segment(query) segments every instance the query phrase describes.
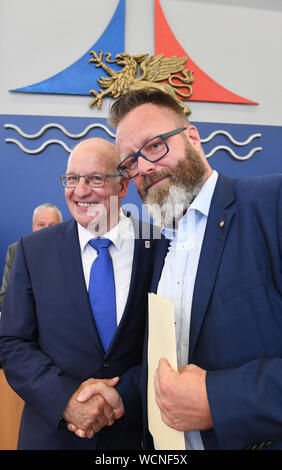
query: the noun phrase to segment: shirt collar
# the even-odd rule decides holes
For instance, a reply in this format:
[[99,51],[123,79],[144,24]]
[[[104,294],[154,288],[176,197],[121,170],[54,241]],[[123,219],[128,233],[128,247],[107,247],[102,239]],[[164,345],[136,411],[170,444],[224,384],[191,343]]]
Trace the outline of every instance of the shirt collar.
[[211,175],[207,180],[202,188],[194,200],[191,204],[188,210],[193,209],[197,210],[198,211],[207,217],[208,215],[212,197],[214,192],[215,186],[217,181],[218,175],[217,171],[213,170],[212,174]]
[[[104,234],[102,238],[106,238],[112,241],[116,248],[119,250],[124,239],[128,238],[128,234],[129,234],[133,231],[132,224],[130,218],[125,215],[121,209],[118,223],[110,230]],[[77,222],[78,230],[78,234],[81,251],[82,253],[90,240],[97,237],[91,232],[82,226]]]
[[207,180],[198,194],[189,207],[187,211],[181,220],[179,224],[179,229],[172,229],[168,227],[164,226],[162,230],[163,235],[171,240],[175,238],[176,236],[181,239],[185,238],[187,231],[187,227],[189,216],[192,211],[197,212],[207,217],[208,215],[211,202],[218,176],[217,170],[213,170],[212,174]]

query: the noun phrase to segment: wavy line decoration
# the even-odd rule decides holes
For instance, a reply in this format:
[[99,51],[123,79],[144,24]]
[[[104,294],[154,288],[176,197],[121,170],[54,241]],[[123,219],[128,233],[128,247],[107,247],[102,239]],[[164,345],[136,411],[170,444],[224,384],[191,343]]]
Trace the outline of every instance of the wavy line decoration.
[[48,130],[52,128],[58,129],[65,135],[70,138],[75,139],[79,139],[87,135],[89,131],[96,128],[101,128],[111,137],[115,138],[115,134],[106,126],[102,124],[98,123],[91,124],[84,129],[81,133],[74,134],[67,131],[64,126],[56,123],[49,123],[42,127],[37,133],[33,134],[28,134],[23,132],[21,128],[13,124],[6,124],[3,126],[7,129],[12,129],[18,132],[20,136],[21,136],[27,139],[35,139],[40,137]]
[[257,147],[252,149],[249,153],[244,156],[240,156],[235,153],[232,149],[226,146],[218,146],[214,148],[207,154],[206,153],[206,158],[209,158],[214,155],[217,151],[222,150],[226,151],[235,159],[241,161],[247,160],[253,156],[253,154],[257,152],[262,150],[262,147]]
[[63,141],[56,139],[51,139],[45,142],[39,147],[35,149],[29,149],[24,146],[21,142],[16,139],[5,139],[6,143],[13,143],[15,144],[25,153],[32,155],[38,154],[45,150],[46,147],[52,144],[56,144],[61,146],[70,154],[71,150]]
[[[91,130],[97,128],[101,129],[112,138],[115,138],[115,134],[106,125],[99,123],[93,123],[87,126],[82,132],[76,133],[72,133],[67,130],[63,125],[56,123],[50,123],[43,126],[38,132],[31,134],[26,133],[18,126],[14,124],[8,123],[3,125],[5,129],[11,129],[15,131],[22,137],[28,140],[35,140],[43,136],[48,130],[52,129],[56,129],[60,131],[63,135],[71,139],[77,140],[82,138],[86,136]],[[38,154],[42,152],[49,146],[54,144],[63,147],[66,152],[69,153],[73,150],[62,140],[58,139],[51,139],[47,140],[43,143],[37,148],[33,149],[27,148],[23,143],[16,139],[12,138],[6,138],[5,141],[7,143],[12,143],[16,145],[25,153],[30,155],[34,155]]]
[[[17,132],[22,137],[29,140],[34,140],[41,137],[50,129],[58,129],[62,134],[71,139],[80,139],[86,136],[92,129],[99,128],[105,131],[110,137],[114,139],[115,135],[106,125],[99,123],[93,123],[89,125],[82,131],[78,133],[70,133],[63,125],[56,123],[50,123],[43,126],[38,132],[31,134],[25,133],[18,125],[8,123],[4,125],[5,129],[11,129]],[[71,153],[71,149],[63,140],[57,139],[50,139],[41,144],[38,148],[32,149],[27,148],[23,143],[16,139],[12,138],[6,138],[5,143],[12,143],[16,145],[25,153],[31,155],[35,155],[41,153],[49,146],[54,144],[63,147],[67,153]],[[245,141],[238,141],[228,132],[224,130],[216,130],[207,137],[201,139],[201,143],[205,144],[212,141],[212,139],[219,135],[225,136],[233,145],[242,147],[247,145],[254,140],[261,137],[260,133],[251,134]],[[251,150],[245,155],[241,156],[236,154],[231,147],[224,145],[218,145],[206,154],[207,159],[211,157],[218,151],[226,151],[230,156],[239,161],[244,161],[249,159],[257,152],[262,150],[262,147],[256,147]]]
[[[201,143],[204,144],[209,142],[218,135],[223,135],[228,138],[230,142],[236,146],[242,147],[247,145],[255,139],[261,137],[261,133],[257,133],[250,135],[247,139],[243,141],[239,141],[234,138],[229,132],[222,130],[218,130],[211,133],[207,138],[201,139]],[[243,161],[247,160],[253,156],[257,152],[262,150],[262,147],[256,147],[249,151],[246,155],[242,156],[237,155],[234,150],[229,147],[225,145],[220,145],[213,148],[210,152],[206,154],[206,158],[210,158],[218,151],[222,150],[227,152],[235,159],[239,161]]]
[[235,140],[233,136],[229,133],[226,131],[222,130],[218,130],[213,132],[206,138],[205,139],[201,139],[201,143],[206,143],[212,140],[212,138],[216,136],[221,134],[226,136],[234,145],[241,146],[248,145],[253,139],[261,137],[261,134],[259,133],[254,134],[244,141],[239,141]]

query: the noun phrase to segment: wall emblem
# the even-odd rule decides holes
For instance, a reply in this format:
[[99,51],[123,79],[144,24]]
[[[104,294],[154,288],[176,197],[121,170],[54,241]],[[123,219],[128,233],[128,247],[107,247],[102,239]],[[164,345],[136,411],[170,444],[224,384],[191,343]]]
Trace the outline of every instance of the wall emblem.
[[[258,103],[239,96],[223,87],[210,77],[193,62],[187,53],[180,45],[172,32],[163,12],[159,0],[154,0],[155,10],[155,56],[144,53],[132,56],[126,53],[124,47],[125,25],[125,0],[120,0],[111,20],[104,32],[95,44],[77,61],[59,73],[39,83],[9,91],[25,93],[50,93],[55,94],[90,95],[95,96],[89,104],[101,109],[103,97],[108,96],[114,99],[129,89],[138,87],[153,86],[172,94],[179,101],[204,101],[249,104],[253,105]],[[99,76],[100,68],[104,69],[108,77]],[[141,78],[137,78],[136,73],[139,66],[141,71]],[[186,114],[190,113],[188,106],[182,104]],[[96,67],[92,67],[92,63],[96,63]],[[111,68],[106,64],[112,64]]]
[[[121,53],[116,55],[114,60],[111,60],[111,53],[108,52],[105,57],[105,62],[103,62],[103,52],[100,50],[99,57],[95,51],[91,51],[93,58],[88,61],[97,65],[95,67],[101,67],[107,74],[109,78],[101,77],[98,81],[99,85],[106,91],[99,90],[98,93],[94,88],[89,92],[96,97],[90,102],[90,107],[96,104],[97,108],[101,108],[102,100],[105,96],[109,95],[113,98],[117,98],[129,90],[139,89],[147,87],[151,87],[158,88],[172,95],[182,107],[185,113],[189,115],[191,110],[178,98],[178,94],[181,98],[188,99],[192,94],[192,89],[191,85],[194,79],[192,72],[184,68],[187,57],[178,58],[177,56],[165,58],[163,54],[156,56],[151,56],[148,54],[139,54],[132,56],[126,53]],[[118,72],[112,69],[104,63],[115,63],[122,67]],[[177,89],[180,87],[185,88],[188,92],[186,93]],[[166,79],[169,83],[159,83]],[[137,76],[138,72],[142,72],[140,76]],[[173,81],[174,80],[180,81],[181,83]]]

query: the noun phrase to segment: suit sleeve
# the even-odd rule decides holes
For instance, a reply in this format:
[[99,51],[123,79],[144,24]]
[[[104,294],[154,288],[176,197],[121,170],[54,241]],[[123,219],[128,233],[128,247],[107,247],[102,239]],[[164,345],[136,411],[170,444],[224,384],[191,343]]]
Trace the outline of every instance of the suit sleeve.
[[141,407],[142,405],[141,400],[140,381],[141,369],[141,365],[138,365],[129,369],[121,376],[120,381],[116,387],[122,399],[125,411],[124,417],[127,425],[132,422],[134,422],[141,419]]
[[4,269],[2,281],[2,285],[0,291],[0,309],[2,305],[4,297],[7,287],[13,262],[14,258],[13,251],[14,250],[13,246],[10,246],[7,251],[6,259]]
[[281,401],[282,391],[282,358],[261,358],[249,362],[238,368],[227,370],[207,372],[207,391],[213,419],[214,429],[221,448],[228,450],[243,449],[250,445],[268,441],[280,441],[282,432],[282,405]]
[[40,339],[38,333],[36,314],[36,306],[29,274],[25,259],[22,240],[19,240],[16,257],[11,272],[9,284],[4,300],[0,328],[0,361],[3,361],[3,367],[7,380],[16,393],[50,424],[54,426],[59,425],[61,415],[71,395],[80,384],[75,380],[65,375],[40,348]]
[[[207,372],[207,389],[209,402],[212,414],[215,432],[222,449],[244,449],[250,445],[268,442],[281,442],[282,430],[282,355],[275,354],[256,358],[231,369]],[[275,249],[277,265],[281,270],[277,269],[277,281],[275,287],[275,293],[272,297],[272,315],[278,318],[282,316],[282,279],[281,272],[282,232],[282,184],[278,193],[276,236],[277,244]],[[280,340],[282,343],[281,332],[277,326],[276,337],[280,336]],[[270,313],[266,308],[265,317],[269,314],[268,323],[270,322]],[[274,342],[273,334],[268,341]],[[267,341],[265,333],[263,341]]]

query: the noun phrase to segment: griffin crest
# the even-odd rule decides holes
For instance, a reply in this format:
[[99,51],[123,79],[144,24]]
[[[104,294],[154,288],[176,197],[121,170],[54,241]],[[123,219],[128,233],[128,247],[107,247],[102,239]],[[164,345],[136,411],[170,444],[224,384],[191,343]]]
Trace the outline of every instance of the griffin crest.
[[[176,55],[165,59],[163,54],[156,56],[151,56],[148,54],[137,54],[132,56],[127,53],[118,53],[112,61],[110,52],[105,54],[105,63],[103,61],[103,52],[99,51],[99,57],[95,51],[91,51],[92,57],[88,62],[95,63],[96,67],[100,67],[107,73],[108,77],[101,77],[97,81],[104,91],[90,90],[89,94],[94,95],[89,107],[93,107],[95,103],[100,110],[103,98],[108,95],[115,99],[130,90],[151,87],[157,88],[172,95],[180,105],[187,116],[191,113],[190,109],[179,99],[177,95],[181,96],[184,99],[188,99],[192,94],[192,89],[191,85],[194,79],[192,72],[184,68],[187,57],[178,58]],[[115,63],[123,68],[118,71],[111,69],[106,63]],[[177,88],[187,88],[187,93],[182,92]],[[157,83],[167,79],[168,83]],[[182,75],[175,75],[180,73]]]

